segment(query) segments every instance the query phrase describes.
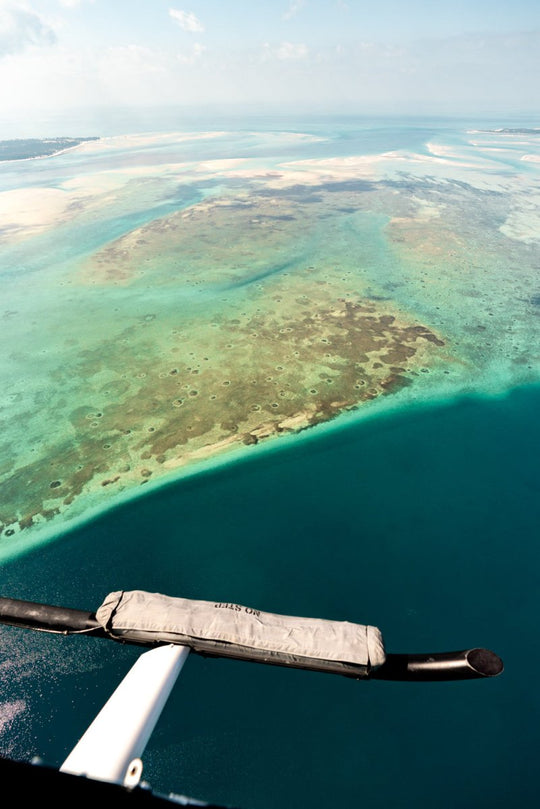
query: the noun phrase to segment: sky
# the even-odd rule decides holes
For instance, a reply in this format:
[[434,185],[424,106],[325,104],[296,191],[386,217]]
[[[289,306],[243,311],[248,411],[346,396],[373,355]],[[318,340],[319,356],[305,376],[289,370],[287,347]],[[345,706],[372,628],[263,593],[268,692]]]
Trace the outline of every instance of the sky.
[[30,116],[40,110],[65,112],[82,108],[137,106],[248,107],[325,112],[459,115],[482,114],[540,114],[540,0],[273,0],[4,0],[0,0],[0,108],[4,117]]

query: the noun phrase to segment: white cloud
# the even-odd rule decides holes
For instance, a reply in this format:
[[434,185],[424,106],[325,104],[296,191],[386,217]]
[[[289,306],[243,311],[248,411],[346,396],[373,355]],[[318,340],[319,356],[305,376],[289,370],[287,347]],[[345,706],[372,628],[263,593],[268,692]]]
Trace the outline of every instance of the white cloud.
[[308,49],[306,45],[301,43],[282,42],[275,52],[276,57],[281,60],[298,60],[305,59],[308,55]]
[[274,46],[267,42],[262,44],[262,61],[266,62],[278,60],[283,62],[292,61],[298,61],[306,59],[309,55],[309,48],[303,43],[293,43],[285,41],[278,45]]
[[0,57],[20,52],[31,46],[45,46],[54,44],[57,38],[55,32],[44,22],[40,16],[31,9],[19,3],[5,2],[0,5]]
[[46,50],[33,48],[21,53],[11,55],[0,61],[0,108],[16,110],[18,116],[31,114],[33,109],[65,110],[75,107],[102,105],[131,105],[151,103],[165,94],[171,81],[171,61],[163,52],[133,44],[105,48],[83,47],[76,49],[60,46]]
[[[74,8],[82,4],[85,0],[59,0],[60,4],[65,7],[68,8]],[[88,2],[94,2],[94,0],[86,0]]]
[[[68,110],[74,107],[169,104],[278,102],[339,106],[358,109],[419,110],[425,108],[459,113],[482,109],[533,110],[537,91],[534,81],[540,66],[540,31],[499,37],[466,37],[419,41],[407,45],[341,37],[324,46],[301,35],[271,39],[264,45],[254,36],[241,47],[238,43],[205,49],[205,35],[179,31],[163,48],[156,43],[144,48],[138,39],[112,38],[82,41],[69,36],[68,13],[55,21],[32,13],[38,2],[0,2],[0,99],[3,126],[6,120],[6,110],[11,110],[21,133],[37,110]],[[168,4],[163,20],[170,36],[179,21],[168,18]],[[39,47],[55,40],[55,31],[59,39],[53,47]],[[83,7],[90,8],[89,0],[82,0]],[[61,0],[54,0],[58,11]]]
[[162,70],[160,60],[156,57],[156,53],[149,48],[143,46],[132,44],[118,46],[112,46],[106,49],[103,53],[100,60],[100,67],[106,76],[132,75],[138,72],[154,72]]
[[178,54],[177,58],[180,63],[187,64],[194,64],[202,55],[206,49],[205,46],[200,43],[196,42],[193,46],[190,53],[186,54]]
[[291,0],[290,4],[287,10],[283,15],[283,19],[288,20],[295,16],[306,4],[306,0]]
[[191,32],[204,32],[204,27],[200,21],[193,12],[187,12],[179,10],[170,7],[169,12],[170,17],[176,21],[183,30]]

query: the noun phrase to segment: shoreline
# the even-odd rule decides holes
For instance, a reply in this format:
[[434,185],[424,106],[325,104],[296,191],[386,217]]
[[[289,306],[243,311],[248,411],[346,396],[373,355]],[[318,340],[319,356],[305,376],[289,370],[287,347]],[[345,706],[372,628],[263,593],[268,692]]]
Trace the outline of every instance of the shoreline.
[[[54,157],[77,149],[89,142],[99,140],[98,136],[80,139],[78,143],[60,149],[53,152],[42,154],[38,154],[27,157],[17,157],[2,159],[0,159],[0,165],[8,163],[20,163],[35,160],[39,160]],[[56,139],[50,138],[52,139],[20,139],[21,140],[33,140],[45,143]],[[2,142],[13,142],[11,141],[0,141],[0,146]],[[12,139],[15,143],[18,139]]]
[[448,409],[470,401],[503,401],[516,393],[540,390],[540,379],[506,388],[501,387],[491,391],[445,391],[441,388],[432,391],[430,396],[423,399],[410,396],[404,391],[405,396],[381,397],[358,409],[344,412],[327,421],[283,435],[275,435],[257,445],[248,447],[236,445],[225,451],[177,467],[138,486],[117,493],[109,500],[98,505],[91,505],[70,516],[63,515],[55,520],[36,523],[29,529],[22,530],[10,537],[10,547],[4,547],[0,538],[0,568],[40,547],[67,537],[73,532],[103,518],[139,499],[155,495],[159,491],[208,476],[222,473],[229,468],[240,464],[264,462],[265,456],[284,455],[311,444],[320,444],[344,432],[388,424],[403,418],[413,418],[423,413]]
[[[500,234],[528,247],[536,221],[522,199],[522,173],[484,172],[486,149],[474,154],[474,165],[463,164],[463,149],[426,142],[427,154],[405,150],[347,156],[330,156],[286,161],[208,156],[207,160],[182,164],[154,162],[155,144],[168,146],[229,134],[224,132],[129,135],[85,141],[56,152],[86,149],[90,162],[104,149],[107,153],[94,170],[39,187],[18,187],[0,194],[5,211],[20,216],[15,240],[69,222],[69,238],[80,221],[85,227],[125,210],[125,233],[88,250],[83,260],[64,259],[71,274],[48,279],[72,286],[58,306],[84,306],[98,313],[102,294],[114,313],[130,303],[105,340],[100,331],[76,327],[80,348],[69,334],[56,334],[43,344],[43,372],[36,368],[34,388],[54,383],[57,408],[54,418],[42,417],[32,389],[8,401],[14,433],[6,462],[2,544],[26,545],[25,536],[56,535],[80,519],[202,471],[291,446],[385,414],[500,388],[504,394],[519,382],[536,385],[537,358],[531,348],[536,300],[527,298],[523,274],[509,291],[517,296],[511,323],[501,292],[498,255],[506,256]],[[40,327],[56,327],[56,304],[50,303],[50,322],[38,319],[35,304],[9,313],[21,339],[5,362],[10,379],[15,366],[34,374],[32,358],[41,341]],[[134,198],[142,209],[168,199],[176,184],[200,184],[209,195],[172,211],[134,225],[130,218]],[[511,195],[508,210],[495,199],[479,221],[471,188]],[[33,429],[49,443],[43,451],[24,437],[18,400],[27,408]],[[437,345],[451,352],[447,386],[435,355],[418,351],[418,343],[432,352]],[[116,165],[116,152],[137,150],[137,165]],[[178,295],[174,310],[167,305],[168,284]],[[26,339],[23,312],[36,319]],[[57,170],[79,164],[79,158],[56,165]],[[470,259],[470,245],[480,247],[474,262]],[[439,175],[438,165],[453,166]],[[460,211],[472,212],[466,223]]]

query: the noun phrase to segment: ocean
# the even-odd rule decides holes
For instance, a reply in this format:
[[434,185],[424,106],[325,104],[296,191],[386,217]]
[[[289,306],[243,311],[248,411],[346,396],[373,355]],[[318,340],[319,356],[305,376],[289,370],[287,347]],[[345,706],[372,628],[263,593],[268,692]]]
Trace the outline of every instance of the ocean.
[[[5,332],[4,405],[10,418],[4,437],[4,507],[32,510],[33,520],[4,521],[0,595],[93,611],[112,590],[142,589],[182,597],[233,602],[272,612],[373,624],[381,629],[388,652],[437,652],[486,647],[501,655],[506,669],[495,679],[447,683],[358,682],[331,675],[189,656],[143,758],[145,778],[157,792],[173,792],[242,809],[325,805],[476,807],[534,804],[538,791],[534,774],[539,704],[531,677],[539,660],[534,625],[540,517],[537,230],[531,189],[537,185],[535,136],[490,133],[479,148],[470,132],[496,129],[494,122],[331,122],[255,132],[251,126],[206,141],[131,143],[92,153],[76,150],[52,159],[3,166],[2,191],[60,187],[78,192],[79,212],[62,207],[58,222],[22,221],[1,255],[8,311],[21,312],[20,326]],[[0,754],[59,766],[141,651],[91,638],[46,635],[9,627],[0,630]],[[183,270],[168,249],[177,211],[202,213],[181,241]],[[262,430],[259,411],[239,417],[242,402],[265,411],[265,425],[293,423],[309,398],[312,422],[297,429]],[[192,437],[164,425],[165,414],[189,405]],[[273,199],[272,228],[258,234],[254,253],[240,239],[251,220],[268,223]],[[183,181],[158,167],[195,162],[204,153],[204,161],[247,161],[186,169]],[[129,235],[133,232],[160,256],[143,278],[133,275],[149,256]],[[221,236],[235,226],[233,248],[212,242],[205,222]],[[219,426],[203,396],[227,411]],[[93,473],[81,482],[82,460],[90,453]],[[376,169],[353,158],[383,155]],[[195,448],[187,463],[177,464],[179,448]],[[148,484],[134,476],[144,461]],[[310,136],[302,142],[288,136],[296,131]],[[55,512],[57,488],[65,501]],[[91,174],[91,193],[80,192]],[[221,400],[216,386],[229,383]]]

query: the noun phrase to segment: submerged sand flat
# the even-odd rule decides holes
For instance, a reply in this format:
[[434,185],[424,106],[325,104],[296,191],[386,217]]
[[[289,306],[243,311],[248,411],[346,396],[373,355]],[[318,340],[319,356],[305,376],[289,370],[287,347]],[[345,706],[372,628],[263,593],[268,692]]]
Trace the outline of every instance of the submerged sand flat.
[[[231,155],[230,141],[222,158],[217,147],[225,133],[200,138],[201,161],[181,150],[197,137],[151,136],[89,144],[59,159],[58,174],[33,197],[30,168],[21,187],[0,191],[21,206],[2,213],[7,241],[2,255],[5,289],[2,411],[4,426],[0,450],[0,526],[3,549],[111,502],[152,482],[195,468],[199,461],[254,448],[335,420],[342,414],[362,413],[391,398],[407,403],[434,395],[503,388],[539,378],[536,216],[538,187],[534,161],[528,161],[529,175],[495,161],[475,147],[430,143],[422,155],[408,153],[286,160]],[[288,139],[260,135],[266,145]],[[290,142],[312,143],[291,133]]]

